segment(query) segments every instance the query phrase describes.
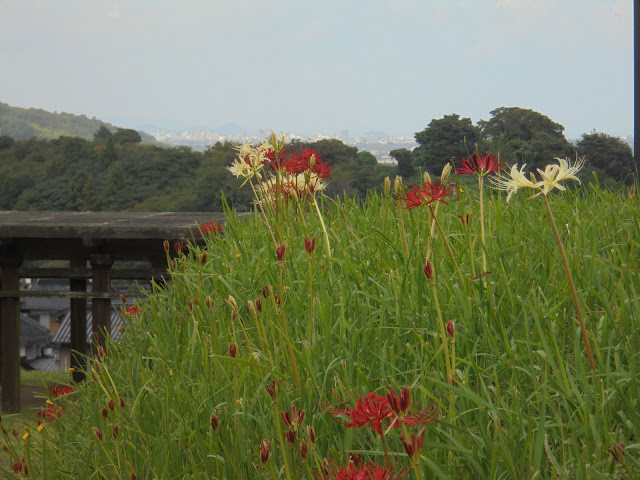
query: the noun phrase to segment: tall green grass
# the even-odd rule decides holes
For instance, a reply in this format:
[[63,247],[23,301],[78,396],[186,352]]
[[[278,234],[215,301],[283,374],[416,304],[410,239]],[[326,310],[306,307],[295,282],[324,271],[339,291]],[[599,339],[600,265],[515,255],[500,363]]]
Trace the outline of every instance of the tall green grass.
[[[439,234],[432,241],[437,294],[444,319],[455,324],[455,382],[448,382],[431,291],[423,270],[431,220],[428,209],[402,211],[409,255],[404,252],[398,209],[392,204],[384,230],[385,197],[371,194],[364,203],[348,198],[324,203],[323,213],[333,256],[326,255],[323,232],[313,210],[291,210],[279,226],[286,252],[283,262],[278,262],[273,243],[258,213],[240,221],[229,211],[223,236],[210,234],[204,249],[193,245],[171,267],[171,283],[156,287],[137,315],[131,317],[121,344],[108,344],[106,357],[92,361],[88,381],[62,401],[65,413],[26,439],[5,436],[12,461],[24,459],[33,478],[94,478],[197,479],[312,478],[322,473],[324,460],[344,466],[352,453],[382,465],[386,461],[380,436],[368,428],[350,429],[326,410],[332,405],[353,405],[356,398],[371,392],[386,394],[388,387],[411,387],[413,409],[436,408],[440,416],[428,426],[418,462],[425,478],[486,479],[640,478],[640,204],[625,194],[589,187],[550,198],[581,299],[598,369],[589,370],[568,284],[542,199],[513,198],[509,205],[500,196],[485,195],[487,273],[482,271],[477,196],[468,190],[439,208],[438,217],[462,274],[462,282]],[[384,435],[393,465],[414,476],[396,429]],[[288,427],[279,413],[293,407],[306,413],[292,445],[282,434]],[[262,464],[258,445],[264,437],[272,445],[269,460]],[[316,238],[316,249],[310,257],[304,249],[303,237]],[[311,450],[304,460],[301,455],[302,439]],[[471,212],[469,226],[459,219]],[[230,355],[230,344],[236,344],[236,357]],[[312,444],[307,425],[316,431]],[[272,399],[267,386],[278,391]]]

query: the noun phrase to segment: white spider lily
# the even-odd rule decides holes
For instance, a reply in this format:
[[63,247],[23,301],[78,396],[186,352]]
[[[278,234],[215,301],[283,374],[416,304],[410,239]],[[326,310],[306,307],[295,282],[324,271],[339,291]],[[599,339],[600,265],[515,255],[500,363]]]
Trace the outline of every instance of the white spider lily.
[[546,166],[544,170],[537,169],[542,180],[538,181],[534,174],[530,172],[530,178],[526,178],[524,170],[526,164],[519,169],[517,164],[512,167],[510,172],[506,176],[491,177],[492,186],[496,189],[505,191],[508,193],[506,201],[509,202],[511,196],[521,188],[530,188],[539,191],[532,198],[542,195],[546,195],[555,188],[562,191],[567,189],[560,183],[569,180],[573,180],[581,183],[576,174],[584,165],[584,159],[578,158],[574,165],[568,159],[555,158],[558,164],[551,164]]

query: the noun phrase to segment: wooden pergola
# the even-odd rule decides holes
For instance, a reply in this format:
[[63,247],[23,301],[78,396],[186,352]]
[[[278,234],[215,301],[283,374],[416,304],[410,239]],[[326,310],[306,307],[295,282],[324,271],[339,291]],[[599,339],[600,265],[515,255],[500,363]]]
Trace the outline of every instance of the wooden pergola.
[[[140,213],[82,212],[28,212],[6,211],[0,213],[0,383],[2,387],[1,411],[8,413],[19,412],[20,405],[20,297],[62,295],[70,297],[71,337],[71,349],[80,355],[72,355],[71,364],[75,368],[74,381],[82,380],[83,360],[88,353],[86,343],[86,310],[88,297],[92,302],[93,318],[92,329],[99,345],[105,345],[105,332],[110,332],[111,300],[115,295],[111,288],[111,279],[151,279],[166,273],[167,255],[163,244],[166,239],[171,242],[201,240],[199,225],[213,221],[221,224],[225,218],[220,212],[174,213],[162,212]],[[20,278],[64,278],[70,280],[70,292],[33,292],[20,290]],[[23,268],[23,262],[29,260],[65,260],[70,266],[61,268]],[[125,269],[112,268],[114,261],[148,261],[149,268]],[[87,292],[87,279],[92,279],[92,290]]]

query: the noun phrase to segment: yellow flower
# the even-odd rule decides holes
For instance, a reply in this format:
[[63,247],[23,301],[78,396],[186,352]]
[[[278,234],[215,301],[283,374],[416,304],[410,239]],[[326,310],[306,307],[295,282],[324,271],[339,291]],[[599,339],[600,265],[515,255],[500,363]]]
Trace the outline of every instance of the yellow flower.
[[530,188],[538,191],[532,198],[542,195],[547,195],[553,188],[563,191],[567,189],[560,183],[568,180],[572,180],[580,182],[576,174],[584,165],[584,159],[578,158],[575,164],[572,165],[570,161],[566,159],[555,158],[558,164],[547,165],[544,170],[536,169],[542,178],[539,182],[533,173],[529,174],[530,178],[527,178],[524,173],[525,164],[519,170],[517,164],[512,167],[510,173],[505,176],[491,177],[490,178],[494,188],[508,192],[506,201],[509,202],[511,196],[521,188]]
[[242,254],[241,253],[237,253],[236,255],[235,253],[235,258],[237,259],[241,258]]
[[23,440],[27,440],[29,437],[30,436],[28,432],[27,432],[22,436]]
[[43,428],[44,430],[44,426],[45,425],[41,424],[39,426],[38,424],[37,430],[38,432],[42,432]]
[[69,367],[67,370],[70,372],[74,372],[76,369],[73,367]]

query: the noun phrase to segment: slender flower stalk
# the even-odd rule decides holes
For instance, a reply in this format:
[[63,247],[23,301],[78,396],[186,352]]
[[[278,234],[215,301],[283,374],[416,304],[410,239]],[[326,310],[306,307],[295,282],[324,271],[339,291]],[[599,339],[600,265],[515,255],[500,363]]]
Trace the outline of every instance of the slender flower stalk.
[[545,204],[556,240],[559,248],[563,263],[564,268],[568,279],[577,316],[581,331],[582,338],[584,343],[591,370],[595,370],[596,368],[586,328],[575,285],[573,280],[566,253],[560,236],[556,224],[550,205],[548,201],[547,195],[544,195]]
[[499,173],[502,165],[496,158],[496,156],[488,154],[481,156],[476,152],[471,155],[471,157],[462,159],[462,166],[456,169],[457,175],[470,174],[476,174],[478,177],[479,203],[480,224],[482,252],[482,273],[487,272],[485,233],[484,216],[483,183],[484,177],[490,173]]
[[510,173],[506,176],[491,179],[494,188],[507,192],[507,202],[520,189],[528,188],[539,191],[530,198],[534,198],[543,195],[547,211],[563,262],[564,269],[568,279],[582,337],[591,369],[595,370],[596,368],[581,307],[579,302],[577,293],[568,262],[567,255],[560,237],[547,197],[550,192],[555,189],[562,191],[567,190],[561,183],[567,180],[572,180],[581,183],[576,175],[584,165],[584,159],[578,158],[573,164],[567,159],[556,158],[557,164],[547,165],[544,170],[537,169],[542,180],[537,179],[532,172],[528,179],[524,173],[525,164],[519,170],[517,164],[512,167]]

